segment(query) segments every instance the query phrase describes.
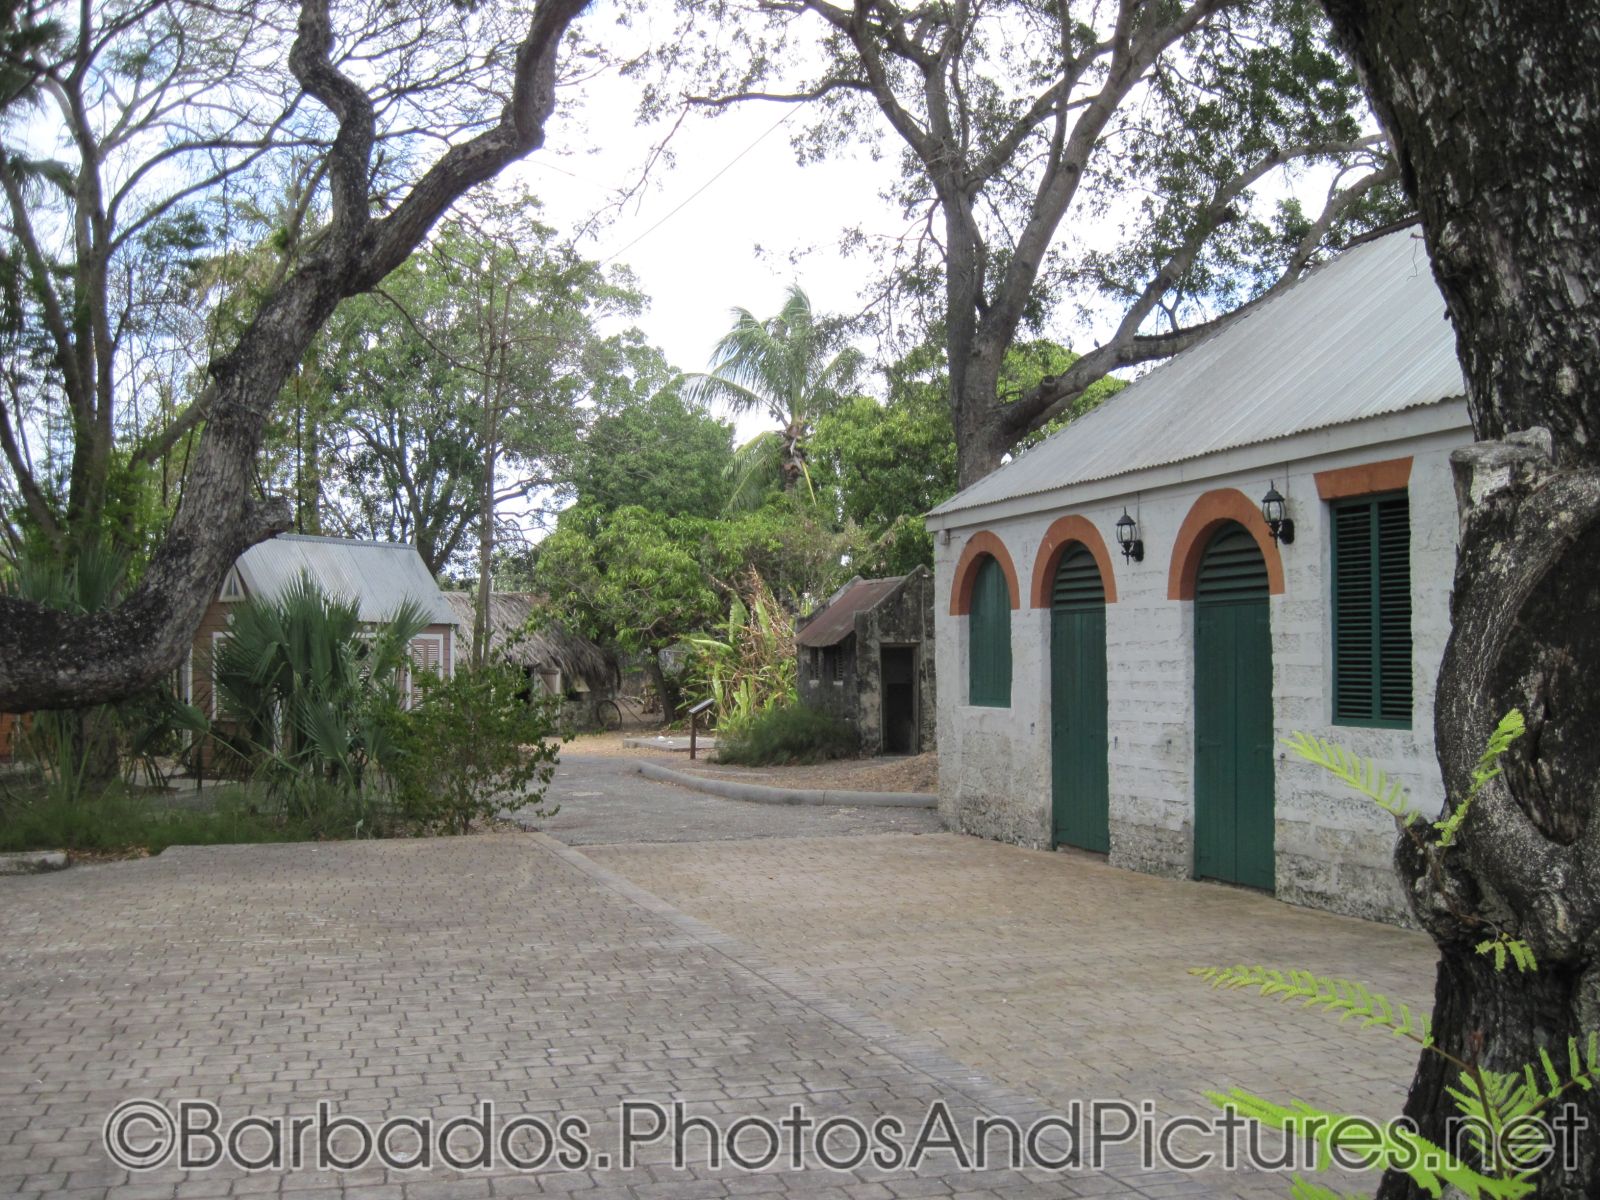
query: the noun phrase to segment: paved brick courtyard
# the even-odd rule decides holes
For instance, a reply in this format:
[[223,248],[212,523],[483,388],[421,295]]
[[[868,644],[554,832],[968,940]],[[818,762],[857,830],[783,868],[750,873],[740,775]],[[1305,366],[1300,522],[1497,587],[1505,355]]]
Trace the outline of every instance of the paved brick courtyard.
[[[802,977],[1018,1090],[1042,1097],[1054,1108],[1100,1096],[1152,1102],[1158,1114],[1206,1112],[1201,1092],[1239,1086],[1281,1101],[1291,1095],[1335,1110],[1384,1118],[1399,1112],[1416,1061],[1413,1045],[1244,993],[1217,993],[1186,973],[1190,966],[1260,963],[1357,978],[1427,1012],[1432,991],[1432,945],[1420,934],[1289,906],[1253,892],[1216,885],[1167,881],[1110,867],[1086,854],[1037,852],[952,834],[928,836],[589,848],[590,856],[693,915],[783,961]],[[1212,1179],[1211,1186],[1232,1195],[1232,1185]]]
[[907,1200],[919,1196],[1003,1197],[1285,1195],[1281,1178],[1143,1172],[1122,1153],[1103,1171],[969,1171],[937,1152],[918,1169],[787,1170],[671,1169],[665,1144],[645,1147],[636,1166],[541,1172],[366,1169],[355,1173],[123,1171],[103,1151],[100,1128],[113,1107],[135,1098],[215,1101],[225,1124],[245,1115],[315,1116],[317,1101],[375,1123],[406,1114],[444,1122],[489,1099],[501,1114],[584,1117],[595,1153],[615,1151],[621,1102],[683,1100],[690,1116],[782,1118],[796,1102],[817,1116],[896,1117],[913,1130],[934,1100],[947,1102],[959,1126],[982,1114],[1027,1121],[1092,1097],[1150,1098],[1161,1111],[1195,1111],[1198,1086],[1239,1084],[1381,1114],[1392,1112],[1411,1066],[1403,1047],[1245,996],[1216,996],[1180,974],[1189,962],[1290,959],[1361,975],[1416,1001],[1428,994],[1426,946],[1415,935],[1294,910],[1245,893],[1145,879],[1073,857],[1041,854],[945,835],[871,834],[851,837],[773,837],[569,848],[545,836],[512,834],[458,839],[171,850],[157,858],[0,882],[0,1194],[199,1198],[273,1191],[419,1200],[570,1192],[592,1198],[803,1196],[834,1200]]
[[[543,819],[526,812],[513,815],[528,827],[549,833],[569,845],[719,841],[764,838],[825,837],[898,832],[936,832],[943,827],[932,809],[776,805],[731,801],[672,784],[647,780],[636,772],[641,759],[570,755],[561,759],[547,797],[560,806],[558,813]],[[661,758],[668,765],[681,765],[687,760]]]

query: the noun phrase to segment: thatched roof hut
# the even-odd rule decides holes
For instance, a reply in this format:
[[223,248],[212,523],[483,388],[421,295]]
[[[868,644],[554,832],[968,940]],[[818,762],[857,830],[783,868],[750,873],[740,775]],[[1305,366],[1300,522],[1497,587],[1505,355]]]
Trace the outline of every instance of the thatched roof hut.
[[[492,593],[489,605],[489,651],[550,681],[552,674],[560,677],[551,690],[566,692],[576,690],[611,696],[616,691],[618,676],[616,665],[597,644],[568,632],[560,623],[544,623],[530,630],[529,622],[541,599],[533,593]],[[463,590],[443,593],[460,621],[458,662],[467,662],[472,657],[476,596]]]

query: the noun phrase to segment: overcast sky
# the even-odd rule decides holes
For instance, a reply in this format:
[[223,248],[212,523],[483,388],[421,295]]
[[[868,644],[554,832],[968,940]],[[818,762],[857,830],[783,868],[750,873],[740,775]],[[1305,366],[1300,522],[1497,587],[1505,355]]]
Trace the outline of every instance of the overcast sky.
[[[675,166],[657,166],[639,196],[579,244],[585,257],[624,263],[633,270],[652,305],[638,324],[677,368],[705,370],[713,347],[731,325],[730,309],[741,305],[761,318],[777,313],[790,282],[801,284],[820,313],[855,313],[860,307],[866,263],[842,258],[837,245],[845,227],[860,224],[875,232],[899,234],[903,222],[879,198],[891,168],[863,154],[799,166],[789,136],[815,114],[789,105],[756,102],[714,117],[691,115],[672,140]],[[614,74],[589,81],[581,102],[568,96],[550,125],[549,142],[501,181],[527,186],[543,201],[547,220],[559,230],[578,229],[637,179],[661,130],[636,125],[637,87]],[[740,421],[741,440],[772,424],[755,416]]]
[[[817,115],[810,107],[751,101],[714,117],[692,113],[672,140],[675,164],[657,166],[639,195],[618,213],[612,204],[619,191],[635,184],[662,130],[637,125],[638,86],[613,72],[592,78],[577,92],[563,92],[544,147],[507,172],[497,185],[527,187],[543,200],[547,220],[561,231],[577,230],[609,208],[610,216],[578,246],[587,257],[624,263],[633,269],[651,306],[638,323],[674,366],[687,371],[704,370],[717,339],[731,326],[730,309],[742,305],[761,318],[777,313],[789,282],[799,282],[819,313],[855,313],[861,308],[872,265],[860,258],[844,258],[838,244],[845,228],[859,225],[869,234],[901,236],[906,222],[880,197],[890,181],[901,143],[891,134],[884,139],[887,161],[874,161],[864,149],[801,167],[789,139]],[[610,0],[602,0],[590,14],[588,33],[622,56],[671,33],[670,7],[663,2],[657,26],[644,21],[619,35],[610,24]],[[1118,315],[1107,311],[1091,328],[1078,329],[1073,313],[1057,311],[1049,333],[1066,344],[1107,334]],[[1331,173],[1314,169],[1292,188],[1317,204]],[[737,422],[740,442],[773,424],[751,413]],[[1071,227],[1091,242],[1095,231],[1080,216]],[[1284,179],[1274,178],[1260,185],[1269,191],[1290,190]],[[1100,219],[1114,227],[1115,210]]]

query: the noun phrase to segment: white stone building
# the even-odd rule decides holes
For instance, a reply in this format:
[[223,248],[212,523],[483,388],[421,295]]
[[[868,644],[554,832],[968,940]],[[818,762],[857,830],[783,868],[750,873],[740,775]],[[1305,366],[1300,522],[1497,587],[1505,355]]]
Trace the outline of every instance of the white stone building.
[[[1217,878],[1270,890],[1287,900],[1356,915],[1403,921],[1406,909],[1390,865],[1395,830],[1390,818],[1285,750],[1279,740],[1298,730],[1338,740],[1406,781],[1425,813],[1442,803],[1432,735],[1434,682],[1446,635],[1457,523],[1448,454],[1471,439],[1454,339],[1418,233],[1405,229],[1359,245],[932,511],[927,521],[935,536],[941,811],[950,828],[1034,847],[1074,844],[1108,852],[1112,864],[1168,876]],[[1261,510],[1271,488],[1282,494],[1293,529],[1276,538]],[[1127,512],[1143,558],[1123,554],[1116,525]]]

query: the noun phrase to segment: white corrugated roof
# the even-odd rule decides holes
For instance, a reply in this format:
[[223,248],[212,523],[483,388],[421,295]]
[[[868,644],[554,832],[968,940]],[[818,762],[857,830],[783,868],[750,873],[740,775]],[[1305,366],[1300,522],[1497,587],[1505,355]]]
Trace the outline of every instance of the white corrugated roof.
[[1465,384],[1455,353],[1455,339],[1419,232],[1407,228],[1352,248],[1211,337],[1145,375],[1094,410],[932,510],[937,515],[1196,458],[1217,452],[1438,402],[1465,394]]
[[379,622],[389,619],[400,602],[409,599],[420,605],[432,623],[457,625],[459,621],[414,546],[316,536],[283,534],[249,548],[236,563],[250,595],[274,599],[303,574],[308,575],[328,593],[356,604],[362,622]]

